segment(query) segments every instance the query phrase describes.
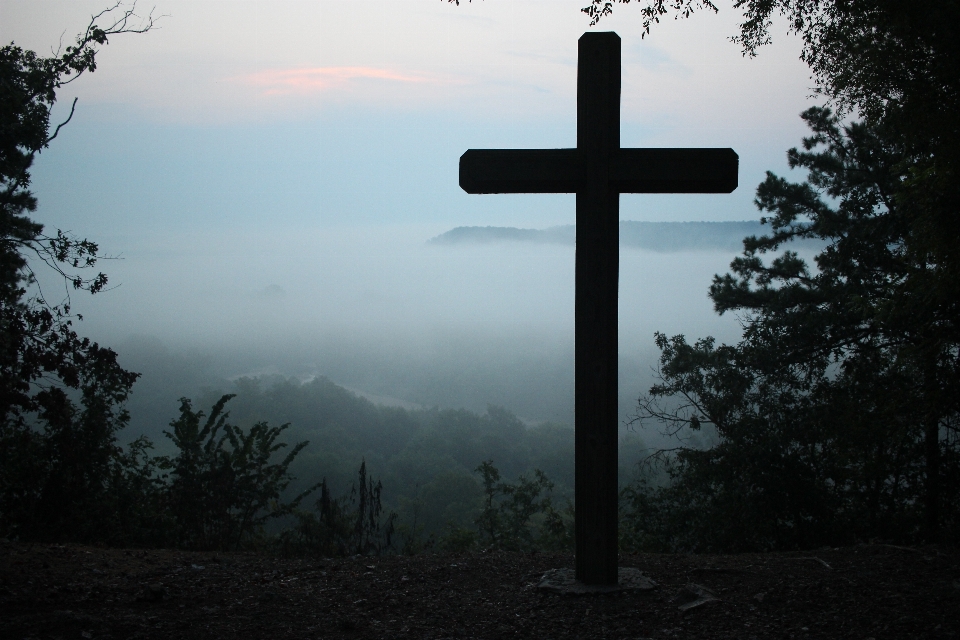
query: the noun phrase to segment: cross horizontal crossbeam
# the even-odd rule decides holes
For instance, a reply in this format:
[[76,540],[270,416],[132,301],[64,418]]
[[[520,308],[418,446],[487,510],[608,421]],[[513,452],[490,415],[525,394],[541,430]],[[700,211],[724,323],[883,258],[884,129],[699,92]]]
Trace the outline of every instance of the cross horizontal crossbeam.
[[[614,152],[610,162],[609,185],[612,190],[621,193],[730,193],[738,187],[738,156],[731,148],[622,148]],[[470,194],[518,193],[574,193],[583,189],[588,179],[581,154],[575,149],[470,149],[460,157],[460,187]]]

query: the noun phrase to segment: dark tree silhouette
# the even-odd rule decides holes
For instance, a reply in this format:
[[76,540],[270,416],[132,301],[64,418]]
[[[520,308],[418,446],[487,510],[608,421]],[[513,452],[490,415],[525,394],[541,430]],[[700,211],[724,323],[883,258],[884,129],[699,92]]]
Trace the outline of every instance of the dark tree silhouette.
[[[67,118],[51,130],[50,117],[59,90],[86,72],[95,72],[97,51],[114,34],[147,32],[155,25],[152,15],[140,18],[133,7],[118,4],[94,16],[73,44],[48,59],[12,44],[0,48],[0,528],[3,534],[34,538],[88,538],[100,527],[91,524],[106,507],[111,465],[119,458],[114,434],[128,422],[122,404],[138,375],[121,369],[114,352],[78,335],[73,328],[69,290],[102,291],[108,283],[105,274],[87,275],[86,270],[94,268],[100,256],[97,244],[61,231],[47,235],[42,224],[30,218],[38,203],[30,188],[30,168],[37,154],[46,149],[72,117],[76,99]],[[42,265],[61,275],[65,288],[63,300],[52,303],[38,283],[34,271]]]
[[[802,114],[814,134],[787,154],[791,166],[809,172],[805,183],[792,183],[770,173],[757,190],[757,207],[771,214],[769,236],[746,238],[744,253],[731,264],[732,273],[716,277],[709,291],[718,312],[739,312],[745,329],[740,344],[716,346],[711,337],[689,345],[683,337],[658,335],[662,381],[640,400],[639,422],[658,422],[679,435],[682,427],[715,429],[720,442],[707,450],[683,445],[675,454],[674,486],[661,497],[702,526],[688,528],[687,536],[698,530],[710,547],[776,547],[845,542],[873,537],[936,540],[944,525],[957,534],[960,385],[960,300],[934,296],[943,266],[930,254],[919,254],[911,245],[913,227],[898,198],[914,165],[903,139],[881,128],[854,123],[843,128],[828,109],[814,107]],[[792,239],[815,238],[827,245],[810,264],[790,248]]]

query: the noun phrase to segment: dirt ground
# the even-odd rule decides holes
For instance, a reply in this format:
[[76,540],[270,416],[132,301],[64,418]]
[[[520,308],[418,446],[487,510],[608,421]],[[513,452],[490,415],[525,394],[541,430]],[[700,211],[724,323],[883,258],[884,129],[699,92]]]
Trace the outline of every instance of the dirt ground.
[[[242,554],[187,553],[178,551],[105,549],[68,545],[29,545],[0,541],[0,638],[115,638],[362,638],[740,638],[857,639],[960,638],[960,551],[952,548],[872,545],[794,553],[728,555],[643,555],[622,557],[620,566],[638,568],[658,583],[652,591],[586,596],[562,596],[536,588],[546,570],[573,566],[572,555],[494,553],[403,557],[327,559],[284,559]],[[689,584],[710,590],[718,599],[681,611]]]

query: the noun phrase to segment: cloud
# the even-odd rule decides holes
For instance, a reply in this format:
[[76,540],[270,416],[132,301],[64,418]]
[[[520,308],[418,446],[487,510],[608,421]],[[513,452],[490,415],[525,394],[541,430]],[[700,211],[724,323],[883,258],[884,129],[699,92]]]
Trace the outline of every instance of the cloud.
[[344,86],[356,80],[374,80],[413,84],[421,84],[425,83],[436,84],[439,79],[423,74],[397,72],[390,69],[364,66],[336,67],[331,66],[290,69],[272,69],[242,76],[238,79],[245,83],[260,87],[265,95],[309,94]]

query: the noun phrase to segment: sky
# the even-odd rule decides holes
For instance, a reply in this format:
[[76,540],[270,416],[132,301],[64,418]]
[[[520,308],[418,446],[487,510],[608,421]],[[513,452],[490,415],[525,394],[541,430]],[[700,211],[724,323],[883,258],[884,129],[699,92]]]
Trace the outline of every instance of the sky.
[[[485,224],[535,227],[573,222],[572,196],[470,197],[457,188],[457,157],[469,147],[575,147],[576,39],[590,28],[580,0],[481,0],[454,5],[438,0],[324,2],[160,1],[153,8],[158,27],[148,34],[115,36],[98,56],[98,71],[61,90],[61,116],[72,97],[79,97],[78,114],[38,163],[36,184],[49,220],[82,219],[90,233],[114,232],[134,225],[140,230],[165,230],[170,227],[274,224],[337,226],[424,223],[434,225]],[[622,146],[730,146],[741,155],[741,187],[734,196],[624,196],[621,209],[624,219],[739,219],[755,217],[750,204],[753,189],[768,168],[783,169],[784,152],[803,134],[798,116],[810,91],[809,72],[799,60],[799,42],[774,25],[775,41],[754,59],[744,58],[729,37],[735,33],[738,15],[732,8],[683,20],[665,20],[643,39],[638,6],[625,5],[593,29],[616,30],[623,40]],[[4,0],[0,7],[0,38],[43,53],[80,31],[105,1]],[[148,14],[151,5],[140,1],[137,11]]]
[[[97,240],[103,253],[118,258],[101,264],[117,288],[93,298],[74,296],[74,307],[86,315],[83,331],[110,345],[136,335],[155,336],[179,349],[257,347],[262,355],[236,367],[277,367],[281,342],[305,370],[337,375],[332,349],[355,343],[374,355],[401,341],[413,352],[454,351],[468,341],[457,362],[478,356],[479,344],[531,344],[518,336],[540,335],[543,353],[569,350],[573,323],[573,250],[553,247],[435,248],[424,241],[456,226],[547,227],[575,222],[574,195],[467,195],[457,187],[458,158],[467,148],[551,148],[576,146],[576,39],[591,28],[579,9],[587,0],[479,0],[455,5],[436,0],[273,1],[140,1],[136,12],[159,18],[147,34],[115,36],[98,54],[96,71],[61,89],[54,117],[65,118],[71,99],[78,97],[76,115],[34,165],[39,222]],[[731,195],[622,195],[620,219],[665,221],[758,219],[752,196],[766,169],[786,173],[785,152],[805,134],[798,114],[812,104],[809,72],[799,59],[800,42],[779,22],[772,27],[773,42],[751,60],[729,41],[737,26],[737,12],[722,2],[720,13],[665,20],[643,39],[638,3],[620,6],[595,29],[616,31],[622,39],[621,146],[733,147],[740,156],[740,187]],[[706,291],[711,274],[724,270],[732,255],[669,256],[621,252],[621,352],[651,344],[654,330],[736,336],[736,320],[713,317]],[[3,0],[0,4],[0,39],[45,54],[79,34],[105,1]],[[400,393],[369,374],[352,379],[379,392]],[[400,355],[371,367],[404,367]]]

